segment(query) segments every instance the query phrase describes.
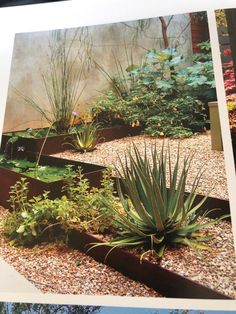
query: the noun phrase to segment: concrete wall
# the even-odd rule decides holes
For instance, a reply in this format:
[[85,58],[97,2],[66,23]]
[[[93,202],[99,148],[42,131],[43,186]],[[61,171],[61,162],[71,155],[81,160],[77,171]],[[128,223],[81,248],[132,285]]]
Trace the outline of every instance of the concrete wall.
[[[80,101],[79,111],[86,111],[99,93],[107,87],[108,82],[94,64],[94,60],[111,74],[116,74],[116,68],[114,60],[114,56],[122,64],[124,69],[128,66],[126,50],[130,56],[131,51],[136,64],[140,63],[146,50],[154,48],[157,50],[163,50],[163,43],[160,19],[156,18],[147,20],[128,22],[88,27],[83,29],[79,29],[79,39],[74,42],[73,49],[74,54],[80,51],[80,56],[84,61],[83,69],[84,74],[81,80],[81,89],[84,88]],[[50,32],[39,32],[35,33],[17,34],[15,40],[8,97],[7,102],[4,126],[4,131],[19,130],[29,127],[39,127],[46,124],[38,113],[30,106],[26,105],[15,89],[32,98],[44,108],[47,110],[48,106],[48,102],[42,80],[42,74],[47,70],[48,64],[49,44]],[[189,14],[173,16],[168,28],[168,35],[170,47],[176,47],[179,52],[186,56],[192,54],[192,47]],[[75,29],[68,31],[73,36]],[[171,17],[164,17],[167,23]],[[78,71],[81,66],[81,62],[78,62]]]

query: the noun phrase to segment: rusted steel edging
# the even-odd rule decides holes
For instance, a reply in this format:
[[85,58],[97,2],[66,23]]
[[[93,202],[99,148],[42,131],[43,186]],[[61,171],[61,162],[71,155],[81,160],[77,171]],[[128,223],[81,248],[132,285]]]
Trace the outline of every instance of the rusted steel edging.
[[[106,142],[111,141],[115,139],[119,139],[128,136],[132,136],[141,134],[142,128],[140,127],[133,127],[126,125],[121,126],[116,126],[107,128],[99,129],[97,133],[99,138],[101,138],[99,142]],[[73,148],[69,143],[72,143],[73,136],[71,134],[63,135],[59,135],[49,136],[46,141],[44,145],[42,153],[45,155],[55,154]],[[27,152],[39,152],[44,142],[44,138],[29,138],[19,137],[17,141],[14,144],[14,148],[13,155],[16,155],[17,146],[23,146]],[[3,133],[1,144],[1,152],[3,152],[5,148],[6,142],[12,137],[9,135]]]
[[102,241],[87,233],[82,233],[76,230],[72,230],[69,236],[69,246],[84,252],[96,260],[96,261],[104,263],[112,267],[126,276],[134,280],[139,281],[154,289],[165,297],[179,298],[208,299],[231,299],[231,298],[207,287],[168,270],[158,265],[145,260],[141,264],[139,258],[133,254],[118,248],[114,249],[108,256],[105,262],[104,261],[106,255],[111,248],[107,246],[100,246],[87,251],[91,247],[91,243],[101,243]]
[[[49,197],[53,199],[62,196],[61,190],[64,184],[65,184],[63,179],[52,182],[45,182],[8,169],[0,167],[0,205],[1,205],[7,208],[9,207],[9,203],[8,203],[10,187],[14,185],[18,181],[22,178],[26,178],[29,183],[29,198],[44,193],[44,191],[49,191]],[[105,167],[97,165],[81,162],[58,158],[50,156],[41,156],[40,161],[41,165],[57,166],[61,167],[67,165],[71,165],[75,168],[79,166],[81,167],[85,178],[87,178],[91,187],[99,187],[102,177],[102,173]],[[29,153],[31,154],[27,154],[30,161],[35,161],[35,154]]]

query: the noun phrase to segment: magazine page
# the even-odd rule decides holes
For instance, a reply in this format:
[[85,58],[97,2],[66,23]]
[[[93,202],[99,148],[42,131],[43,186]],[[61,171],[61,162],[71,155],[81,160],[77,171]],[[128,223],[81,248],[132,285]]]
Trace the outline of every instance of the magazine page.
[[168,0],[160,4],[153,0],[135,2],[134,0],[89,0],[80,2],[73,0],[48,3],[0,8],[1,33],[0,60],[0,131],[2,135],[0,142],[0,313],[158,313],[233,313],[236,309],[236,261],[235,257],[236,203],[235,195],[236,125],[236,44],[236,16],[235,1],[178,1]]

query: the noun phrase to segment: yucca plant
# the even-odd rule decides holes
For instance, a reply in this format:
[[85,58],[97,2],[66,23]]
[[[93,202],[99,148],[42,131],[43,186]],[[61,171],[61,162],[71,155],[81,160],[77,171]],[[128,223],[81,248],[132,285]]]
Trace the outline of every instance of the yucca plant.
[[84,124],[83,128],[79,130],[73,134],[74,140],[73,138],[72,144],[73,148],[79,151],[86,152],[91,151],[95,149],[95,147],[102,138],[98,137],[97,131],[98,129],[98,125],[93,123],[88,123]]
[[[160,257],[162,257],[167,246],[173,246],[183,245],[190,246],[197,252],[201,249],[209,249],[205,242],[212,238],[204,234],[201,230],[209,226],[226,217],[226,215],[216,220],[202,221],[206,214],[200,217],[199,210],[208,197],[208,194],[200,201],[196,204],[196,192],[204,170],[199,171],[194,180],[189,194],[185,194],[186,186],[186,182],[193,156],[191,153],[180,162],[180,152],[178,149],[177,158],[175,163],[172,167],[170,150],[169,145],[167,150],[163,146],[159,154],[155,145],[151,152],[151,158],[148,158],[146,147],[143,156],[134,144],[133,146],[133,153],[129,150],[126,155],[126,160],[123,165],[120,161],[122,170],[118,171],[120,178],[117,182],[120,201],[124,212],[116,211],[117,223],[119,224],[121,232],[119,237],[110,242],[105,244],[112,247],[108,254],[116,247],[135,246],[140,246],[144,248],[144,252],[141,256],[141,260],[146,253],[153,253]],[[95,244],[93,247],[98,246],[102,244]],[[108,205],[108,200],[103,200]]]

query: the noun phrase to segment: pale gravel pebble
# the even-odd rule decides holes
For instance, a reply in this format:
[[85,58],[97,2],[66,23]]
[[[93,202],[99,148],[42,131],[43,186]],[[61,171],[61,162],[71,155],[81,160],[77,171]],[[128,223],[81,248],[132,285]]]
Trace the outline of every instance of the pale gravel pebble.
[[169,250],[167,254],[163,258],[160,265],[166,268],[215,290],[236,299],[236,259],[235,252],[232,229],[230,223],[226,221],[222,221],[217,224],[206,228],[207,232],[213,235],[213,239],[208,242],[209,250],[203,251],[202,249],[200,257],[191,249],[186,247],[179,248],[178,250]]
[[[236,260],[231,222],[221,221],[218,224],[209,226],[204,229],[205,235],[211,235],[212,239],[206,243],[209,248],[208,250],[199,250],[197,254],[191,247],[184,246],[176,248],[167,248],[162,259],[160,260],[150,254],[144,256],[144,260],[148,260],[180,275],[230,297],[236,300]],[[130,251],[134,254],[139,255],[141,254],[140,249],[136,248],[132,249],[127,248],[126,250]],[[209,222],[210,218],[205,218],[202,222]]]
[[[12,248],[2,238],[0,252],[4,259],[13,265],[40,289],[45,292],[50,292],[78,294],[99,294],[132,295],[132,291],[138,291],[132,287],[133,283],[126,283],[129,287],[124,294],[124,284],[121,279],[117,280],[117,272],[113,271],[114,276],[107,270],[107,266],[99,264],[89,257],[77,251],[66,248],[63,252],[57,247],[40,246],[35,250]],[[208,227],[214,233],[214,239],[209,244],[211,250],[203,252],[200,257],[195,254],[192,249],[184,247],[174,250],[168,250],[161,262],[162,266],[188,278],[196,281],[231,297],[236,299],[236,263],[231,224],[227,222],[221,222],[216,226]],[[198,192],[205,194],[214,183],[216,185],[210,196],[228,199],[225,169],[223,152],[212,151],[210,135],[204,134],[181,141],[181,153],[186,154],[195,149],[195,155],[192,164],[189,183],[199,170],[205,163],[205,172]],[[140,150],[144,152],[144,140],[148,150],[155,142],[160,149],[163,141],[144,136],[137,136],[130,138],[125,138],[105,143],[99,144],[94,152],[83,154],[67,151],[55,155],[65,158],[105,165],[117,165],[119,156],[124,161],[124,152],[132,142],[136,144]],[[170,146],[173,158],[177,151],[179,140],[169,140]],[[152,296],[156,294],[145,287],[138,290],[144,296]],[[74,286],[73,281],[76,276],[78,286],[81,280],[83,288]],[[96,275],[102,277],[102,283],[96,281]],[[80,267],[74,265],[77,259],[81,260]],[[103,282],[109,282],[109,289]],[[66,269],[65,276],[61,269]]]
[[[210,196],[228,200],[227,182],[225,170],[225,165],[224,156],[222,151],[213,151],[211,148],[211,139],[209,131],[208,133],[195,136],[181,140],[180,152],[182,157],[193,151],[194,153],[194,157],[191,166],[187,184],[188,184],[187,190],[191,190],[191,183],[200,169],[204,168],[204,173],[198,189],[198,194],[208,194],[214,184],[214,189],[211,191]],[[138,136],[127,137],[120,139],[98,144],[95,150],[91,152],[81,153],[70,150],[53,155],[57,157],[80,161],[90,163],[108,166],[114,166],[115,165],[119,167],[119,157],[124,163],[124,155],[126,149],[130,148],[131,144],[134,143],[142,153],[146,144],[147,152],[150,153],[152,145],[155,143],[160,151],[163,141],[164,140],[141,135]],[[172,160],[174,163],[178,148],[179,140],[175,139],[168,140],[170,145]]]
[[[62,245],[48,245],[44,244],[31,248],[22,248],[10,246],[3,236],[1,228],[0,230],[0,256],[44,293],[76,294],[97,295],[131,296],[144,297],[160,297],[161,295],[152,289],[140,283],[130,279],[124,276],[110,267],[96,261],[85,254]],[[0,221],[6,214],[6,210],[0,208]],[[79,260],[79,266],[76,265]]]
[[[64,246],[44,244],[31,249],[27,248],[18,248],[10,246],[2,236],[2,231],[0,228],[0,255],[10,264],[44,293],[81,294],[113,295],[126,296],[143,296],[156,297],[161,295],[144,285],[129,279],[104,264],[96,262],[90,257],[76,250],[71,249]],[[183,247],[176,249],[168,249],[161,261],[161,266],[206,286],[235,299],[236,297],[236,263],[232,232],[230,222],[222,221],[218,225],[210,226],[207,231],[212,233],[213,239],[208,242],[209,247],[209,251],[202,251],[200,256],[196,255],[194,251],[187,247]],[[6,215],[7,211],[1,208],[0,215],[0,219]],[[160,263],[150,256],[145,258],[151,259],[154,263]],[[76,265],[79,260],[79,266]]]

